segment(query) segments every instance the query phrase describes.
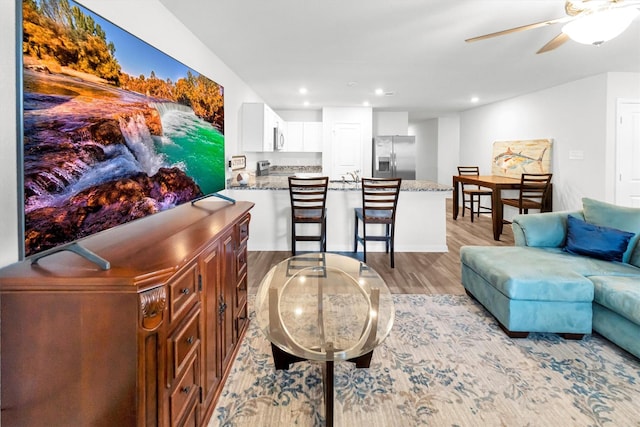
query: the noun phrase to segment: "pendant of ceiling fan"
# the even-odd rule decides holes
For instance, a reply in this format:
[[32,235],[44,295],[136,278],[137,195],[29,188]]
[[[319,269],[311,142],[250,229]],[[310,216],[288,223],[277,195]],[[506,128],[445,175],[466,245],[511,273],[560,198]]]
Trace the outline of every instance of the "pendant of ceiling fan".
[[599,45],[617,36],[625,30],[640,13],[640,0],[566,0],[565,5],[565,12],[567,16],[545,21],[529,24],[475,37],[465,40],[467,42],[474,42],[508,34],[563,23],[562,32],[536,52],[538,54],[550,51],[562,45],[570,39],[585,44]]

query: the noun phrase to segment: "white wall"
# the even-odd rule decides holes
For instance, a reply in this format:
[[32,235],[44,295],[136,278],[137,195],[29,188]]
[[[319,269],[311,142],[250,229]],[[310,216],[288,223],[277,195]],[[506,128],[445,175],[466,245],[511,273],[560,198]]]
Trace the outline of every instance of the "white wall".
[[0,206],[0,266],[8,265],[18,259],[18,218],[17,197],[17,164],[16,157],[17,153],[16,100],[16,19],[16,2],[12,0],[2,0],[0,7],[0,77],[0,94],[0,152],[0,194],[2,202]]
[[416,179],[434,181],[446,185],[452,185],[452,176],[456,174],[459,163],[460,139],[460,116],[456,114],[410,124],[410,134],[415,134],[417,143],[417,160]]
[[437,119],[432,119],[410,124],[408,134],[416,137],[416,180],[422,180],[437,181],[438,161],[438,136]]
[[[121,27],[225,87],[225,142],[226,158],[239,153],[240,111],[243,102],[264,102],[261,98],[249,87],[212,52],[208,49],[157,0],[112,0],[108,1],[96,0],[83,0],[79,2],[89,9]],[[0,189],[3,202],[0,206],[0,267],[18,260],[18,231],[16,153],[17,140],[16,127],[16,73],[15,2],[11,0],[2,0],[0,9],[0,90],[3,95],[0,99],[0,132],[2,144],[0,144]]]
[[[585,196],[601,199],[606,199],[605,184],[606,99],[607,75],[602,74],[500,102],[466,111],[461,114],[460,151],[460,163],[479,164],[481,173],[490,173],[491,167],[492,145],[494,141],[548,138],[553,139],[552,167],[554,188],[553,200],[554,210],[581,209],[581,198]],[[581,160],[569,159],[569,151],[581,151],[585,154]],[[507,210],[504,217],[509,217]]]
[[373,112],[373,136],[404,135],[408,135],[408,112]]
[[[545,138],[553,139],[552,167],[554,188],[554,210],[568,210],[581,209],[581,197],[589,197],[614,203],[615,198],[616,126],[615,122],[617,99],[640,100],[640,73],[621,73],[613,72],[589,77],[515,98],[466,111],[461,114],[460,137],[460,163],[478,164],[483,175],[491,172],[492,145],[494,141]],[[583,159],[569,159],[570,151],[583,152]],[[513,212],[505,212],[506,219],[512,216]]]
[[302,109],[300,110],[273,110],[285,121],[314,122],[322,122],[322,109]]
[[452,185],[452,176],[457,174],[457,167],[460,163],[460,128],[461,120],[458,115],[451,116],[441,117],[437,119],[438,125],[438,146],[437,153],[438,159],[437,178],[437,182],[443,184]]

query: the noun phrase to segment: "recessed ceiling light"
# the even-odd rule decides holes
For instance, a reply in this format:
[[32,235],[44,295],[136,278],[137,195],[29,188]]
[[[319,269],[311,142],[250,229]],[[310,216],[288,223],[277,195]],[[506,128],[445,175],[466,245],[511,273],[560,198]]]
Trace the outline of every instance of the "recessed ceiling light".
[[309,106],[310,105],[309,101],[304,101],[303,105],[305,106]]
[[375,90],[375,94],[379,96],[383,95],[384,94],[384,90],[380,88],[376,89]]
[[479,102],[479,97],[475,96],[470,99],[470,100],[472,103],[476,103]]
[[302,86],[299,90],[299,93],[304,95],[305,94],[309,93],[308,92],[307,88],[303,87]]
[[361,104],[366,107],[370,106],[370,103],[367,101],[365,101]]

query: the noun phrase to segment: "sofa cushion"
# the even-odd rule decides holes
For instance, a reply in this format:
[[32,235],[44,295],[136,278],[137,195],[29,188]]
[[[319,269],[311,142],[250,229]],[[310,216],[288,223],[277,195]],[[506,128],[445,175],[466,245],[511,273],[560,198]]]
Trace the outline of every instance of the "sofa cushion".
[[[565,243],[566,231],[566,218],[570,214],[582,219],[583,217],[581,212],[545,212],[547,213],[531,214],[527,215],[523,214],[515,216],[512,221],[513,225],[515,245],[520,246],[545,247],[563,247]],[[517,234],[520,230],[522,235]]]
[[563,252],[562,249],[550,248],[478,246],[463,246],[460,251],[461,262],[474,271],[502,293],[512,299],[525,299],[545,301],[591,301],[593,297],[593,285],[587,276],[629,276],[637,279],[640,275],[640,269],[627,264],[601,260]]
[[622,261],[624,255],[631,239],[636,234],[613,228],[591,224],[569,215],[567,218],[567,234],[565,251],[575,254],[583,255],[609,261]]
[[585,221],[597,225],[610,227],[634,233],[635,235],[631,240],[623,257],[622,261],[630,263],[636,266],[640,267],[640,250],[636,250],[638,240],[640,239],[640,209],[619,206],[587,198],[583,198],[583,212]]
[[594,302],[599,304],[615,312],[640,326],[640,276],[636,277],[620,277],[598,276],[593,276],[589,278],[594,284]]
[[[565,253],[558,249],[548,249],[525,247],[488,247],[466,246],[461,248],[461,262],[474,271],[504,295],[511,299],[523,300],[552,301],[592,302],[593,297],[593,284],[584,275],[572,268],[571,263],[582,264],[587,260],[610,264],[614,263],[597,260]],[[592,270],[585,267],[584,270]]]

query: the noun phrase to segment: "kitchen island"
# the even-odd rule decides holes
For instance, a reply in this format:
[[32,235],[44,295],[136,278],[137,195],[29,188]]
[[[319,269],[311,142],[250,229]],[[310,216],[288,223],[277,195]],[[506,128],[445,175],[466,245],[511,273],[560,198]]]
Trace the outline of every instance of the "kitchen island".
[[[414,180],[403,180],[399,197],[396,221],[395,252],[446,252],[446,198],[451,197],[452,187],[430,181]],[[255,204],[252,212],[251,237],[248,243],[248,251],[291,251],[291,215],[287,176],[263,176],[250,179],[247,185],[240,185],[234,180],[222,194],[237,200],[250,201]],[[327,196],[327,251],[336,252],[348,252],[353,250],[355,224],[354,215],[354,208],[362,206],[361,184],[352,182],[332,181],[329,185]],[[297,251],[318,250],[318,242],[298,242]],[[383,252],[385,248],[383,242],[367,242],[367,250],[371,252]],[[298,230],[303,233],[309,232],[300,226]],[[306,227],[315,227],[309,223]],[[360,245],[357,251],[363,251]],[[310,232],[318,232],[315,228]]]

